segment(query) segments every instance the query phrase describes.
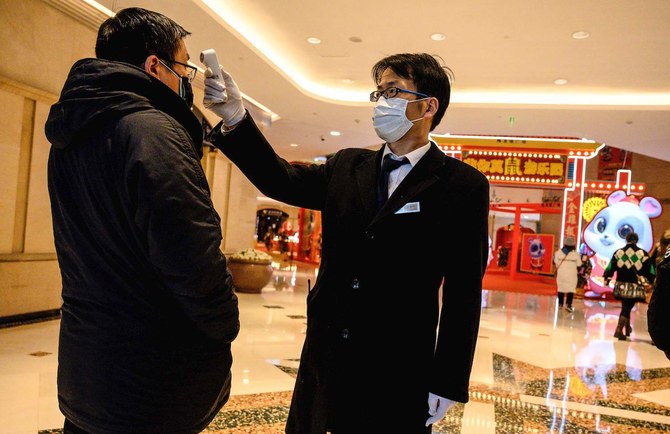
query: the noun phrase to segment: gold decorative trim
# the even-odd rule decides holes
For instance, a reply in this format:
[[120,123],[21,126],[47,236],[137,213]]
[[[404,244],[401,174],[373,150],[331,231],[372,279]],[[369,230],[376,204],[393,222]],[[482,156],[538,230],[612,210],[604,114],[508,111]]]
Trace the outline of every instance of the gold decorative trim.
[[8,253],[6,254],[0,253],[0,262],[19,262],[40,261],[44,262],[57,261],[57,257],[56,253]]

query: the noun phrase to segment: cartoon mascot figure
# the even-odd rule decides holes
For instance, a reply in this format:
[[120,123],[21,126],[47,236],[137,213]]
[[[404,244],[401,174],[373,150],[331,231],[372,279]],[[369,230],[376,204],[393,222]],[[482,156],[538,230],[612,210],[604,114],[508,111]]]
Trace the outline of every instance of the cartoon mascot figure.
[[529,246],[530,266],[532,270],[542,270],[544,266],[544,261],[546,250],[544,244],[540,238],[529,238]]
[[583,239],[588,248],[595,254],[591,257],[592,271],[589,283],[589,290],[584,295],[588,297],[604,297],[608,292],[612,293],[612,287],[604,286],[602,275],[604,270],[615,251],[626,244],[625,238],[628,233],[635,232],[639,237],[638,245],[648,252],[653,245],[654,241],[650,219],[657,217],[662,213],[662,207],[658,200],[652,197],[645,197],[641,199],[631,195],[627,195],[624,190],[618,190],[611,193],[607,199],[607,205],[595,214],[584,230]]

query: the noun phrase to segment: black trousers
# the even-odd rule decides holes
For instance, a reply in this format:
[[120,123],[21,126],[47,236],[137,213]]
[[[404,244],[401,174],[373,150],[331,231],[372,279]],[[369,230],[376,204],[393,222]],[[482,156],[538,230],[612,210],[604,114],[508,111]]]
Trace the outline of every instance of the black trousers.
[[621,302],[621,307],[620,316],[630,318],[630,315],[632,310],[635,305],[636,301],[635,300],[627,299],[622,299]]
[[[573,300],[574,297],[574,293],[568,291],[567,296],[567,306],[571,308]],[[564,301],[564,297],[566,293],[560,292],[558,292],[558,297],[559,305],[563,307]]]

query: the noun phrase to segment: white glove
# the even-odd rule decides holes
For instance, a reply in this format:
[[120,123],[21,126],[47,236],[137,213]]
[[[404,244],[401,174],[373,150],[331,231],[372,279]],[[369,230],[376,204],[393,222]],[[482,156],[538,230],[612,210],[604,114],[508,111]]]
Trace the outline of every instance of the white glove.
[[456,402],[431,393],[429,393],[428,402],[430,418],[428,418],[426,422],[426,426],[433,424],[443,419],[446,414],[447,410],[452,407]]
[[224,124],[227,128],[232,128],[244,119],[245,110],[239,89],[236,84],[231,75],[225,71],[221,67],[221,74],[224,84],[212,78],[212,72],[209,67],[205,72],[205,89],[203,101],[204,106],[216,114],[223,120]]

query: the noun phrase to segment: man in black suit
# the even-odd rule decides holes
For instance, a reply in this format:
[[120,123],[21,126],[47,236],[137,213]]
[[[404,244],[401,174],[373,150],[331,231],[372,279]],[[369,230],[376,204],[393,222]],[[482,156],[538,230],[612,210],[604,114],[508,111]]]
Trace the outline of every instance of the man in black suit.
[[[222,69],[223,83],[207,77],[204,104],[224,120],[214,130],[210,140],[267,196],[294,206],[322,211],[323,230],[322,258],[317,281],[307,296],[307,331],[286,429],[286,433],[341,434],[379,431],[382,419],[392,423],[393,431],[405,434],[430,433],[432,424],[442,419],[451,404],[468,401],[468,388],[480,317],[482,280],[487,262],[489,183],[481,173],[461,161],[445,155],[429,138],[429,133],[440,123],[450,100],[450,70],[429,54],[396,54],[380,60],[372,69],[376,89],[369,97],[375,104],[373,123],[378,136],[385,142],[378,151],[351,148],[339,151],[323,165],[290,164],[276,154],[243,107],[239,91],[231,76]],[[229,95],[223,103],[224,87]]]

